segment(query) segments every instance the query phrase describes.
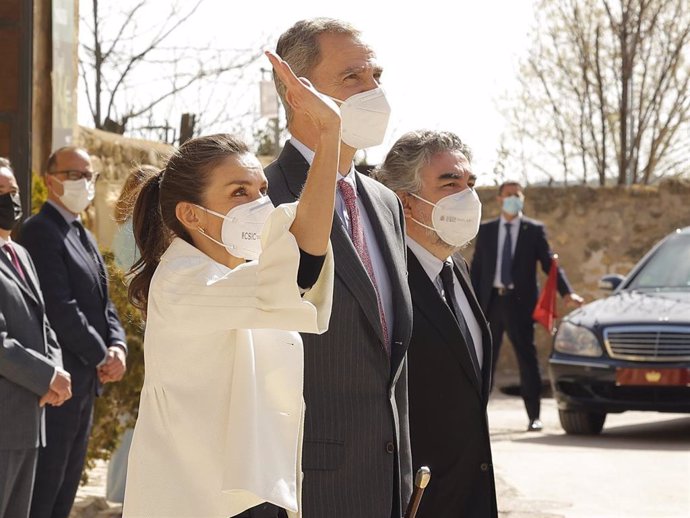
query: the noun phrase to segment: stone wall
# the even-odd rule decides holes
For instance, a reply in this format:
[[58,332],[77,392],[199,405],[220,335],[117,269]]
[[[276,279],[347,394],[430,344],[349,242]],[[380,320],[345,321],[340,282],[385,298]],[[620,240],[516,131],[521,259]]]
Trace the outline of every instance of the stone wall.
[[[655,243],[675,229],[690,226],[690,181],[664,181],[659,186],[647,187],[641,186],[596,188],[576,186],[566,188],[528,187],[525,191],[525,215],[545,222],[552,250],[560,255],[560,261],[574,289],[589,302],[606,294],[596,287],[600,277],[609,273],[627,274],[632,267]],[[505,338],[498,369],[497,379],[515,379],[517,374],[515,358]],[[482,201],[484,220],[496,217],[499,213],[496,188],[479,188],[478,193]],[[538,325],[537,340],[540,357],[545,368],[552,340]],[[462,252],[469,262],[472,256],[472,246]],[[569,310],[559,303],[559,314],[563,315]],[[545,281],[545,275],[541,275],[541,282]]]
[[166,158],[172,151],[172,146],[161,143],[123,137],[119,135],[94,129],[80,127],[77,139],[77,145],[84,147],[91,155],[94,169],[101,173],[96,190],[96,198],[89,212],[90,227],[97,237],[99,244],[102,248],[109,248],[117,226],[113,216],[113,207],[125,179],[132,168],[138,165],[150,164],[162,168]]
[[[657,186],[610,187],[598,188],[575,186],[566,188],[530,187],[526,189],[525,215],[545,222],[552,249],[559,254],[561,264],[575,290],[589,301],[604,295],[596,286],[600,277],[609,273],[627,274],[631,267],[659,240],[675,229],[690,225],[690,182],[666,181]],[[91,211],[92,227],[102,247],[109,248],[116,226],[113,216],[113,204],[130,169],[138,164],[150,164],[161,167],[173,148],[166,144],[133,139],[93,129],[79,128],[78,143],[89,151],[94,161],[94,167],[103,174],[98,184],[96,200]],[[506,339],[499,364],[500,378],[510,381],[516,379],[517,371],[515,359]],[[499,211],[496,199],[497,188],[479,188],[478,192],[483,204],[484,219],[496,217]],[[538,325],[537,342],[542,366],[545,367],[551,344],[550,336]],[[462,252],[469,262],[472,256],[472,246]],[[271,161],[273,157],[260,157],[263,166]],[[569,310],[559,303],[559,314],[563,315]]]

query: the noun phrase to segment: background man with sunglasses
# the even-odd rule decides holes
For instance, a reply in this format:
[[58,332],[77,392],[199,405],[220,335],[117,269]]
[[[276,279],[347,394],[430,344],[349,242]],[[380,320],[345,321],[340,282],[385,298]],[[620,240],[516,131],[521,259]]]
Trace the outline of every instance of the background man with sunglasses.
[[73,146],[57,149],[50,157],[43,177],[48,191],[48,199],[37,214],[25,221],[19,240],[29,252],[35,264],[45,300],[48,317],[62,347],[64,368],[71,374],[73,398],[59,407],[49,407],[46,413],[47,448],[40,448],[30,518],[68,518],[74,500],[83,468],[93,414],[94,397],[100,393],[102,383],[121,380],[126,368],[126,353],[125,334],[115,309],[108,295],[107,271],[94,238],[81,224],[80,215],[94,198],[97,174],[93,169],[89,155],[85,150]]

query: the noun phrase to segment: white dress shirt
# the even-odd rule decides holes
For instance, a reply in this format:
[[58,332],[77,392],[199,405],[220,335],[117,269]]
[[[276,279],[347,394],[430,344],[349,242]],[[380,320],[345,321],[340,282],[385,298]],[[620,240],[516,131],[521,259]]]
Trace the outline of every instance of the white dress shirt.
[[[380,246],[376,239],[370,218],[357,192],[355,168],[353,163],[346,177],[338,173],[337,181],[344,180],[352,187],[357,198],[357,206],[359,210],[364,237],[370,257],[376,280],[376,285],[383,308],[386,320],[386,324],[390,334],[394,328],[394,313],[392,292],[390,279],[381,250]],[[336,189],[336,197],[335,210],[350,235],[350,220],[345,203],[339,189]],[[290,143],[300,152],[311,166],[315,153],[304,144],[292,136]]]
[[[502,214],[499,219],[498,238],[496,265],[493,287],[496,288],[502,288],[504,286],[501,280],[502,255],[506,232],[505,224],[508,223],[510,225],[511,233],[511,243],[512,249],[511,254],[514,258],[515,251],[520,229],[520,225],[522,218],[522,212],[518,216],[511,221],[507,221]],[[514,289],[514,285],[512,284],[506,288]]]
[[[483,364],[483,354],[482,335],[481,328],[470,305],[469,301],[456,275],[453,275],[453,282],[454,294],[452,294],[452,299],[464,317],[473,341],[480,370]],[[406,240],[408,246],[418,260],[432,282],[443,299],[446,300],[446,294],[444,293],[442,281],[440,275],[444,262],[438,258],[407,235]],[[446,260],[452,262],[452,257],[449,256]]]

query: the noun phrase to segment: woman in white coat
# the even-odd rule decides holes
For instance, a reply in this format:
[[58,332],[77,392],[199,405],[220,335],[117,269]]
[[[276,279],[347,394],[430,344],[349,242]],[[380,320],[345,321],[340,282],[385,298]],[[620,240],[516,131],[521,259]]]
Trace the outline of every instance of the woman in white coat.
[[124,517],[207,518],[300,516],[301,452],[304,405],[302,397],[303,368],[302,343],[298,332],[322,333],[327,329],[332,299],[333,264],[329,248],[340,140],[340,115],[336,105],[316,92],[306,80],[300,82],[281,58],[267,52],[277,74],[288,87],[287,98],[293,109],[309,114],[321,139],[300,202],[273,208],[266,194],[268,185],[259,162],[242,141],[226,134],[202,137],[185,142],[170,158],[164,170],[143,187],[134,210],[134,234],[141,253],[130,287],[130,299],[146,312],[145,353],[145,379],[129,462],[124,507]]

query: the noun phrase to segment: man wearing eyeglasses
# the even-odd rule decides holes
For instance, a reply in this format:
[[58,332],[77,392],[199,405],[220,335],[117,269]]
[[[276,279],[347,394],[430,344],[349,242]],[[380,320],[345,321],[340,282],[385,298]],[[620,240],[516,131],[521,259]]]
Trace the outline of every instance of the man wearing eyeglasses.
[[35,264],[44,295],[48,317],[62,347],[64,368],[71,374],[73,398],[59,407],[49,407],[46,413],[47,447],[40,448],[30,518],[68,518],[74,500],[83,468],[92,420],[94,397],[100,393],[102,383],[119,381],[125,373],[127,350],[124,331],[108,294],[107,272],[94,238],[82,225],[80,215],[94,199],[96,178],[89,155],[85,150],[73,146],[57,149],[50,157],[43,177],[48,191],[48,198],[38,214],[26,220],[19,239],[29,252]]

